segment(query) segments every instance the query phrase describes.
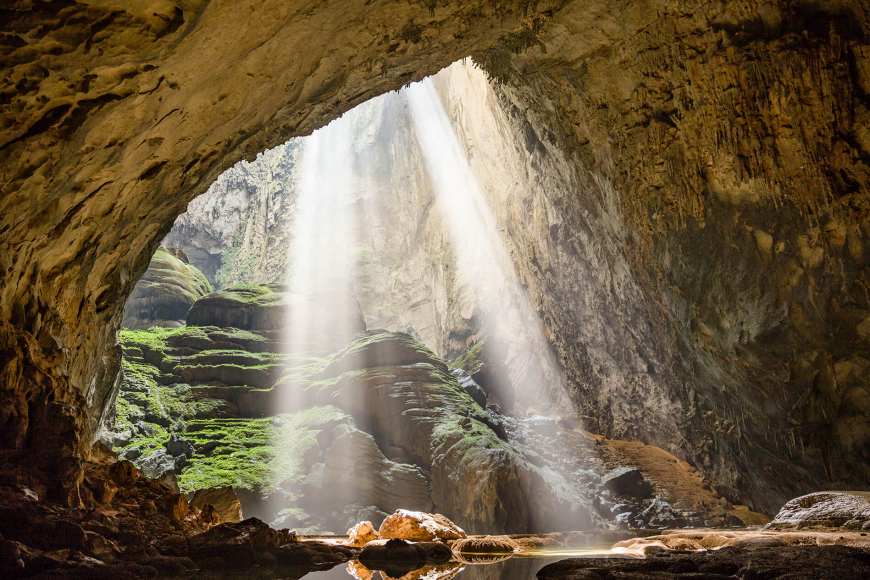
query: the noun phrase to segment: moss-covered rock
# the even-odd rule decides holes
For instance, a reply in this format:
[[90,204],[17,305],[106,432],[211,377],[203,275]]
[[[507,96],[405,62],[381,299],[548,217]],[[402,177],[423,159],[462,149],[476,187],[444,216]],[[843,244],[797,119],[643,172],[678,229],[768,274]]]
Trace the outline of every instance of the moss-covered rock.
[[142,329],[154,326],[175,328],[183,325],[188,311],[197,300],[210,292],[212,287],[201,271],[189,262],[185,253],[179,249],[160,247],[154,254],[148,269],[136,285],[125,306],[122,326],[131,329]]
[[[286,339],[300,343],[293,346],[293,351],[318,350],[335,351],[343,346],[351,336],[365,329],[365,323],[356,297],[345,284],[337,282],[332,286],[307,295],[292,294],[287,286],[275,284],[259,286],[247,284],[238,284],[206,296],[195,303],[188,313],[187,323],[192,326],[215,326],[257,331],[285,331]],[[297,335],[293,329],[305,329]]]
[[[161,466],[166,463],[165,444],[174,432],[193,444],[193,455],[173,458],[181,491],[231,486],[238,492],[245,514],[302,530],[343,532],[362,515],[373,522],[399,508],[441,512],[475,532],[517,532],[547,528],[554,513],[573,513],[577,528],[591,523],[594,518],[581,494],[545,464],[531,464],[522,446],[508,436],[503,419],[476,403],[442,360],[410,334],[378,330],[357,333],[338,352],[296,352],[292,354],[282,331],[192,326],[121,332],[125,377],[119,399],[116,446],[123,455],[143,465],[157,455]],[[253,301],[269,294],[253,291]]]

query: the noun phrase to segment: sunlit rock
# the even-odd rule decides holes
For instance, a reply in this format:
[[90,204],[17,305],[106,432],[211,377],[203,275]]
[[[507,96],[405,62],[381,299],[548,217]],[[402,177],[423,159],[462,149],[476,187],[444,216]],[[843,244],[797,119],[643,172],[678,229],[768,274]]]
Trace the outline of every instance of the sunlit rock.
[[361,547],[365,545],[369,542],[380,538],[379,534],[373,527],[371,522],[365,521],[359,523],[352,528],[348,530],[347,534],[349,537],[347,545],[355,547]]
[[467,537],[463,530],[441,514],[433,514],[399,509],[382,523],[378,532],[381,538],[388,539],[395,538],[412,541],[454,540]]
[[870,529],[870,492],[817,492],[793,499],[786,503],[768,526],[775,529],[802,528],[832,528],[845,527],[851,529]]

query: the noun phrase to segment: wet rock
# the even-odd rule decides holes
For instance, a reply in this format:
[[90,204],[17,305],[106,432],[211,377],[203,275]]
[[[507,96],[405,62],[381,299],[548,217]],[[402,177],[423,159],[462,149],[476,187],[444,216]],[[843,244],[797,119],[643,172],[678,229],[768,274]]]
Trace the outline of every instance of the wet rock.
[[428,565],[440,565],[449,562],[453,555],[450,549],[442,543],[430,542],[411,543],[400,539],[384,539],[371,542],[361,549],[358,561],[370,570],[380,570],[394,578],[399,578],[412,571]]
[[232,566],[239,566],[248,565],[255,562],[258,552],[284,546],[298,541],[295,532],[273,530],[266,524],[255,518],[250,518],[241,522],[220,524],[203,533],[192,537],[189,542],[191,556],[194,560],[199,561],[215,557],[222,558]]
[[287,565],[302,565],[312,570],[328,570],[340,563],[346,562],[359,554],[358,549],[324,542],[310,540],[290,543],[269,550],[278,564]]
[[378,532],[373,527],[370,521],[364,521],[357,524],[347,531],[347,535],[350,537],[346,545],[354,547],[361,547],[372,541],[380,539]]
[[864,492],[818,492],[792,499],[786,503],[770,524],[770,528],[796,528],[819,527],[826,528],[843,526],[849,522],[851,529],[859,529],[863,527],[864,522],[870,522],[870,493]]
[[649,497],[653,491],[652,485],[646,480],[637,468],[629,467],[620,467],[610,472],[602,479],[602,483],[605,489],[612,491],[617,494],[633,497],[639,499],[644,499]]
[[381,539],[399,539],[426,542],[436,540],[455,540],[467,537],[464,531],[442,515],[399,509],[382,523],[378,532]]
[[486,404],[487,396],[485,392],[464,369],[458,368],[453,368],[451,371],[459,383],[477,404],[483,408],[486,408]]
[[231,486],[219,488],[212,488],[196,491],[190,503],[198,508],[203,509],[206,504],[211,504],[215,509],[220,518],[221,522],[228,523],[232,523],[241,522],[243,518],[242,507],[238,497]]
[[192,442],[185,439],[176,433],[172,433],[168,441],[163,445],[170,456],[175,457],[182,455],[189,459],[194,455],[194,447]]
[[678,514],[667,502],[660,498],[656,497],[650,503],[640,514],[640,519],[646,524],[653,527],[670,527],[675,528],[685,526],[685,519]]
[[554,419],[540,415],[535,415],[523,420],[523,424],[527,426],[530,429],[541,435],[548,437],[555,437],[557,434],[557,423]]
[[456,553],[467,554],[488,554],[511,553],[517,550],[519,547],[517,543],[506,537],[483,536],[457,540],[451,543],[451,550]]
[[748,548],[729,546],[716,550],[706,550],[689,554],[677,551],[650,552],[650,557],[639,559],[614,559],[578,558],[564,560],[545,566],[536,573],[539,580],[598,580],[604,578],[642,580],[686,579],[725,580],[737,577],[748,578],[791,578],[803,580],[828,580],[835,578],[846,580],[862,580],[870,576],[870,567],[865,550],[843,546],[781,546],[775,547],[755,546]]

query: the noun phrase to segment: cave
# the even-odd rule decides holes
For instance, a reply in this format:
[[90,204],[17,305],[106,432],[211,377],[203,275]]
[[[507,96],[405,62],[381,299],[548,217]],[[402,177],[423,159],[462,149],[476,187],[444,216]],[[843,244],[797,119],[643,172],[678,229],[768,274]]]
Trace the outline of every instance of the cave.
[[735,0],[715,3],[515,0],[297,3],[275,0],[11,0],[2,5],[0,294],[0,572],[11,577],[282,577],[325,574],[357,576],[582,578],[737,577],[867,577],[870,524],[870,255],[865,249],[870,203],[870,28],[867,1],[802,2]]

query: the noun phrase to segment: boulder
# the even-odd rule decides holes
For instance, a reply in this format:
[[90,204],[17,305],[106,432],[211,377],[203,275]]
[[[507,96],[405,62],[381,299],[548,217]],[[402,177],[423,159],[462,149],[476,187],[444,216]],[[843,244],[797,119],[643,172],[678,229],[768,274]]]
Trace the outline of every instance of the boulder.
[[374,530],[374,529],[370,521],[364,521],[357,524],[348,530],[349,539],[346,545],[354,547],[360,547],[364,546],[369,542],[380,539],[378,532]]
[[519,545],[506,537],[481,536],[457,540],[451,544],[452,551],[456,553],[467,554],[494,554],[511,553],[519,549]]
[[107,504],[111,502],[119,488],[106,479],[98,477],[89,477],[91,476],[85,478],[84,483],[91,491],[96,502],[100,504]]
[[188,501],[185,494],[178,493],[169,496],[165,501],[166,515],[173,521],[182,521],[186,518],[189,511]]
[[870,522],[870,492],[817,492],[789,500],[781,509],[769,526],[773,528],[839,527],[843,526],[852,529],[864,529],[863,523]]
[[381,539],[399,539],[424,542],[439,540],[454,540],[466,538],[466,533],[443,515],[399,509],[384,520],[378,532]]
[[605,488],[618,494],[633,497],[639,499],[644,499],[650,497],[653,491],[652,485],[646,480],[638,469],[633,467],[620,467],[607,474],[603,479],[603,484]]
[[135,482],[139,475],[139,471],[130,461],[119,461],[110,466],[108,473],[109,477],[117,484],[120,486],[128,486]]
[[436,542],[427,542],[413,543],[398,539],[381,540],[371,541],[363,547],[358,559],[360,563],[370,570],[380,570],[393,578],[399,578],[412,571],[427,566],[444,564],[450,561],[453,555],[450,549],[443,544]]
[[172,433],[168,441],[164,445],[167,451],[172,457],[176,457],[183,454],[188,459],[192,457],[194,453],[194,447],[191,441],[185,439],[176,433]]
[[232,523],[241,522],[243,518],[240,500],[231,486],[226,487],[202,489],[195,492],[190,504],[202,510],[207,503],[213,505],[222,523]]
[[194,560],[199,562],[210,558],[221,558],[231,565],[241,566],[251,564],[256,560],[258,553],[290,544],[298,541],[295,532],[273,530],[265,523],[255,518],[250,518],[241,522],[220,524],[201,534],[193,536],[189,541],[190,555]]
[[145,476],[159,481],[165,484],[174,490],[178,492],[178,486],[177,477],[175,471],[175,459],[163,450],[157,450],[147,457],[139,461],[142,472]]

